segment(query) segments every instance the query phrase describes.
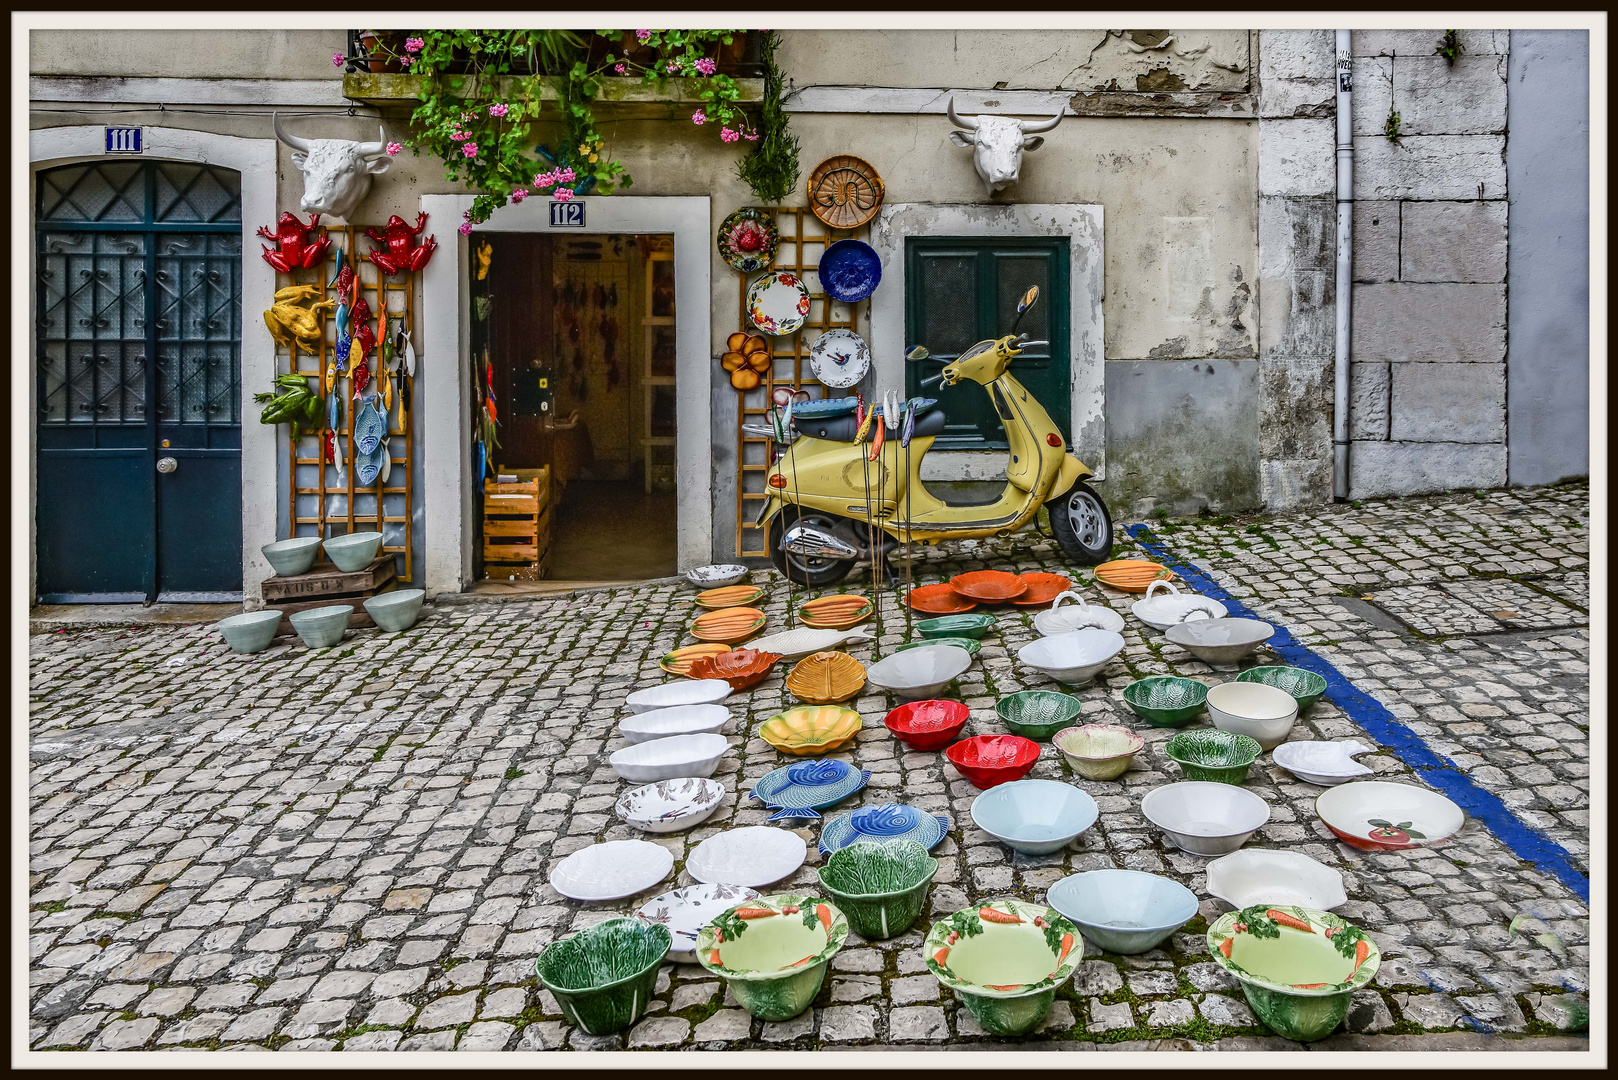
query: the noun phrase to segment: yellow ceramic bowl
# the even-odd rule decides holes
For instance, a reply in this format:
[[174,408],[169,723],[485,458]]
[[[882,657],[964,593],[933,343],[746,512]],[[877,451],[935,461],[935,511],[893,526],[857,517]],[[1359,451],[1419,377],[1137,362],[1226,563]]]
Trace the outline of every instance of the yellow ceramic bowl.
[[864,666],[847,653],[835,651],[825,651],[812,654],[799,662],[785,679],[786,688],[801,700],[813,705],[826,705],[847,700],[857,695],[866,684],[867,674]]
[[815,755],[835,750],[851,742],[862,727],[862,718],[856,711],[832,705],[795,707],[766,720],[759,728],[758,735],[771,745],[784,752],[797,755]]

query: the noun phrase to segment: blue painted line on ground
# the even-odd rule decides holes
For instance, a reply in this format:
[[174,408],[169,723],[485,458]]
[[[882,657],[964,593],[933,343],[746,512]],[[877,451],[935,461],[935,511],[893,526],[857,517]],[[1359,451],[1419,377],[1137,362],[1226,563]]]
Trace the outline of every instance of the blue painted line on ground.
[[[1496,795],[1480,787],[1451,760],[1431,749],[1423,739],[1374,698],[1358,689],[1331,663],[1297,642],[1285,626],[1272,622],[1276,631],[1266,644],[1288,664],[1320,674],[1327,682],[1326,696],[1369,735],[1421,774],[1422,779],[1447,796],[1521,858],[1565,884],[1588,905],[1589,881],[1570,852],[1514,815]],[[1261,618],[1198,567],[1173,555],[1161,541],[1141,538],[1149,529],[1143,524],[1125,527],[1129,536],[1158,561],[1171,568],[1198,592],[1222,602],[1234,617]]]

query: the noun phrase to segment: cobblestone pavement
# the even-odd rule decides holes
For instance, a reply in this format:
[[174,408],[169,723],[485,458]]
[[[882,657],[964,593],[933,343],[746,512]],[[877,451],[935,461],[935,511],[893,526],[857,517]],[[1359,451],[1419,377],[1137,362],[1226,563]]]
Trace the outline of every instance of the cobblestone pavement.
[[[572,1028],[534,979],[533,956],[558,936],[636,908],[650,895],[591,905],[564,900],[546,884],[554,861],[593,842],[636,835],[611,812],[623,784],[607,763],[629,691],[665,680],[656,660],[684,637],[693,609],[686,585],[654,584],[530,602],[436,605],[406,634],[356,631],[336,649],[311,653],[291,638],[256,656],[233,656],[206,624],[52,633],[31,638],[31,1048],[546,1049],[996,1045],[926,970],[919,947],[925,922],[892,942],[848,940],[811,1012],[784,1024],[753,1021],[702,968],[665,964],[648,1017],[625,1034],[593,1039]],[[1587,489],[1564,486],[1333,507],[1297,516],[1153,522],[1154,535],[1264,617],[1280,623],[1587,868],[1589,826]],[[1574,893],[1473,821],[1445,847],[1372,855],[1338,844],[1311,811],[1315,789],[1262,758],[1246,783],[1273,806],[1253,845],[1298,849],[1342,872],[1350,901],[1338,912],[1370,931],[1385,959],[1340,1032],[1316,1047],[1580,1046],[1588,991],[1587,909]],[[849,757],[873,776],[848,806],[902,800],[951,818],[929,907],[934,917],[1000,894],[1035,899],[1066,873],[1114,865],[1167,874],[1206,897],[1204,861],[1169,849],[1138,812],[1142,794],[1180,776],[1162,750],[1170,731],[1146,728],[1121,704],[1122,686],[1152,672],[1225,680],[1128,617],[1125,650],[1081,696],[1085,720],[1127,723],[1148,737],[1147,748],[1118,782],[1081,781],[1048,745],[1032,775],[1073,781],[1097,798],[1101,820],[1070,849],[1041,859],[1013,855],[970,823],[975,790],[935,753],[910,753],[881,726],[889,701],[873,691],[855,701],[866,725]],[[1236,984],[1209,959],[1201,931],[1226,905],[1207,898],[1198,917],[1157,951],[1125,958],[1094,949],[1026,1046],[1078,1049],[1201,1045],[1297,1049],[1258,1027]],[[691,833],[652,838],[675,854],[675,888],[691,845],[727,827],[762,823],[767,812],[737,802],[782,756],[751,733],[789,701],[778,674],[732,701],[735,734],[716,774],[730,792],[719,813]],[[1049,681],[1014,662],[1016,649],[1035,636],[1029,612],[1006,608],[958,691],[974,712],[966,734],[995,732],[995,699]],[[1033,533],[926,553],[912,568],[918,584],[972,568],[1061,568],[1052,544]],[[1370,737],[1327,700],[1297,724],[1292,739]],[[911,637],[904,611],[886,599],[876,626],[882,648]],[[786,626],[789,593],[779,577],[767,579],[769,631]],[[804,828],[811,862],[775,889],[816,889],[815,830]],[[1380,777],[1422,778],[1386,751],[1362,758]],[[1080,573],[1083,594],[1125,612],[1134,598],[1096,586]]]

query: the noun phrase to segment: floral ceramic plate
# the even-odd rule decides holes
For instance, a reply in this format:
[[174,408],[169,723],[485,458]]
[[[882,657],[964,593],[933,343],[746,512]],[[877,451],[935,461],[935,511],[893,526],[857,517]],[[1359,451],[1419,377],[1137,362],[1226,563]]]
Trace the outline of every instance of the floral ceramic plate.
[[778,245],[778,230],[772,219],[760,209],[745,207],[728,215],[720,225],[717,235],[718,250],[727,263],[742,273],[752,273],[767,269],[771,264]]
[[549,877],[550,886],[563,896],[582,901],[612,900],[635,895],[662,881],[673,867],[673,854],[660,845],[642,840],[618,840],[593,845],[572,853],[553,867]]
[[618,799],[615,809],[620,819],[646,832],[657,833],[675,832],[692,827],[704,820],[718,808],[725,794],[724,786],[711,778],[683,777],[649,784],[627,792]]
[[827,386],[840,389],[854,386],[862,380],[870,370],[871,358],[869,347],[863,338],[853,331],[836,327],[820,335],[810,346],[810,359],[814,377]]
[[684,887],[658,895],[635,912],[636,916],[646,921],[666,926],[674,939],[667,958],[676,962],[696,963],[696,945],[699,931],[716,916],[743,901],[757,898],[760,894],[754,889],[731,885],[710,883]]
[[929,814],[907,805],[889,803],[853,811],[830,820],[824,827],[818,847],[824,855],[858,841],[882,843],[913,840],[930,849],[938,844],[947,833],[949,822],[946,816]]
[[1460,831],[1465,822],[1465,813],[1456,803],[1432,790],[1412,785],[1385,781],[1359,781],[1330,788],[1315,800],[1317,815],[1339,839],[1355,848],[1374,851],[1398,850],[1437,845]]
[[820,820],[819,810],[829,807],[862,789],[870,778],[870,772],[858,769],[846,762],[834,759],[823,759],[802,762],[776,769],[758,780],[749,796],[778,811],[765,820],[772,822],[793,819]]
[[758,728],[758,735],[771,745],[787,753],[801,755],[819,754],[833,751],[852,741],[861,729],[863,720],[857,711],[833,705],[794,707],[767,720]]
[[810,312],[810,295],[807,288],[795,274],[785,271],[780,271],[762,276],[751,284],[746,295],[746,306],[750,321],[760,332],[774,336],[788,335],[798,330],[806,320]]
[[688,855],[685,870],[695,881],[755,887],[776,882],[794,873],[803,863],[807,854],[807,845],[803,838],[792,832],[768,826],[753,826],[728,830],[702,841]]

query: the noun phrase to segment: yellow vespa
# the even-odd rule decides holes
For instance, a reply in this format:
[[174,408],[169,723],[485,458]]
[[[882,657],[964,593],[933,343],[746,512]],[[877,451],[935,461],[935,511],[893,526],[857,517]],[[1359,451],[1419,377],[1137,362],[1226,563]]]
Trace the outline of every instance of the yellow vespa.
[[[816,587],[839,581],[858,565],[874,565],[880,557],[885,579],[893,578],[885,559],[899,544],[1005,535],[1026,526],[1045,504],[1056,541],[1066,557],[1081,565],[1096,565],[1109,559],[1114,538],[1106,504],[1084,480],[1093,471],[1066,450],[1064,438],[1045,410],[1007,370],[1022,349],[1049,344],[1014,334],[973,344],[926,384],[941,379],[946,386],[968,379],[984,386],[1006,431],[1009,448],[1006,485],[998,499],[982,504],[951,503],[934,495],[921,480],[921,462],[946,423],[944,412],[916,398],[899,406],[899,422],[885,432],[877,430],[895,419],[893,404],[886,403],[862,424],[851,413],[829,418],[795,416],[792,422],[799,435],[766,474],[768,498],[754,525],[767,527],[768,550],[774,566],[793,581]],[[1038,297],[1033,287],[1020,301],[1012,331]],[[910,360],[926,358],[925,348],[913,350]]]

